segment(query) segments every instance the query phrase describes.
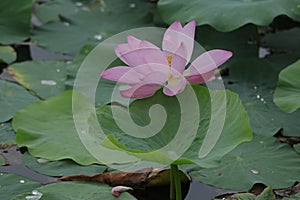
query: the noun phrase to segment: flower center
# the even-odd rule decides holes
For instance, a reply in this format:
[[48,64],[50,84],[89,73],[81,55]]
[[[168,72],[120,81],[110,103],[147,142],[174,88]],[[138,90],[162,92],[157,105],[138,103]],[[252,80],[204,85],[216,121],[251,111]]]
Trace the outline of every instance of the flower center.
[[167,58],[168,64],[170,68],[171,66],[173,56],[166,56]]

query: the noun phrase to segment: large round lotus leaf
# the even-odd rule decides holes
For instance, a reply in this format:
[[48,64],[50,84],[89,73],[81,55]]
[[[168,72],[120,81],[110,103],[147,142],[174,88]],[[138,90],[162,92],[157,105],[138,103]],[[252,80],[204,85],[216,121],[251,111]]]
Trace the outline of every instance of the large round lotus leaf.
[[[133,28],[148,26],[150,26],[152,22],[152,14],[155,4],[149,2],[136,0],[124,0],[122,1],[116,0],[105,1],[105,8],[103,12],[101,9],[93,9],[89,10],[85,9],[79,9],[74,14],[65,16],[64,13],[61,13],[63,20],[61,21],[57,21],[45,24],[33,30],[33,34],[32,38],[33,42],[52,51],[70,54],[74,55],[78,53],[83,46],[87,44],[91,44],[95,45],[104,39],[114,34]],[[58,13],[54,13],[55,16]]]
[[10,64],[8,63],[10,63],[14,61],[15,61],[16,57],[16,53],[12,47],[8,46],[0,46],[0,63],[2,62]]
[[95,163],[99,163],[88,152],[82,144],[78,136],[73,119],[72,108],[72,91],[68,91],[56,96],[48,99],[42,102],[38,102],[19,111],[15,116],[13,120],[13,127],[17,134],[17,144],[21,147],[26,146],[31,154],[36,157],[44,158],[50,160],[54,160],[71,159],[80,164],[85,165],[89,165]]
[[[36,187],[36,191],[42,194],[42,200],[90,200],[94,199],[109,200],[134,200],[135,198],[126,192],[121,194],[118,198],[114,197],[111,193],[112,188],[106,185],[102,184],[92,183],[70,182],[63,182],[51,184],[37,188]],[[23,200],[29,196],[35,196],[29,192],[22,194],[18,195],[10,200]]]
[[[199,105],[195,104],[200,108],[200,120],[197,114],[197,110],[181,111],[179,107],[188,108],[193,108],[192,101],[188,100],[185,104],[179,103],[176,97],[169,97],[165,95],[160,91],[150,98],[135,101],[131,104],[129,109],[132,118],[136,124],[135,125],[145,126],[150,123],[149,112],[151,106],[159,104],[165,109],[167,116],[166,122],[163,124],[162,129],[156,130],[157,134],[146,137],[148,133],[153,131],[149,126],[149,130],[145,129],[140,135],[147,134],[140,138],[127,134],[119,128],[115,120],[126,126],[128,120],[123,113],[127,112],[121,107],[115,107],[106,106],[98,109],[98,119],[104,132],[108,134],[113,134],[114,138],[110,137],[111,141],[116,144],[122,149],[125,149],[138,158],[160,163],[169,157],[166,153],[153,151],[165,147],[169,143],[175,144],[174,149],[169,151],[177,152],[177,148],[185,145],[189,138],[193,138],[193,128],[195,123],[199,123],[195,131],[197,131],[195,139],[188,148],[187,152],[179,159],[178,164],[182,164],[194,162],[201,166],[211,167],[220,158],[233,149],[242,142],[250,140],[252,136],[248,117],[238,97],[235,93],[228,91],[209,91],[206,87],[198,86],[194,86],[193,88]],[[205,158],[200,159],[198,155],[202,144],[209,149],[207,139],[204,143],[204,136],[209,133],[210,142],[219,137],[215,146],[208,154]],[[184,137],[179,140],[175,139],[180,132],[176,133],[181,125],[186,125]],[[226,117],[224,123],[220,131],[211,127],[213,125],[218,128],[223,119],[223,113]],[[163,121],[163,115],[153,116],[153,120],[159,120]],[[118,115],[112,115],[111,108],[118,110]],[[185,91],[181,94],[181,97],[191,95]],[[183,114],[188,114],[189,122],[186,117],[181,118]],[[129,127],[132,132],[136,132],[135,127]],[[140,152],[152,152],[146,155]],[[214,108],[210,103],[214,101]]]
[[3,200],[8,200],[15,196],[16,194],[26,192],[30,192],[36,188],[37,187],[41,186],[41,184],[23,177],[12,174],[8,174],[2,173],[0,171],[0,191],[1,189],[0,195],[0,199]]
[[201,169],[197,171],[196,169],[192,170],[191,176],[204,183],[223,188],[238,190],[248,190],[256,183],[262,183],[266,185],[271,186],[275,189],[282,188],[286,188],[292,186],[295,182],[300,180],[300,173],[299,169],[300,161],[300,155],[295,152],[288,144],[281,143],[272,137],[255,136],[252,141],[242,144],[224,157],[223,157],[219,167],[210,169]]
[[23,161],[27,167],[28,167],[33,170],[42,174],[53,176],[64,176],[80,174],[90,175],[103,173],[107,168],[107,167],[102,165],[98,165],[82,166],[77,164],[73,161],[72,160],[50,161],[45,160],[41,162],[41,159],[38,159],[32,156],[28,153],[26,152],[22,157]]
[[23,108],[28,105],[38,101],[38,98],[37,98],[33,96],[27,91],[22,87],[16,84],[1,80],[0,81],[0,109],[1,107],[0,114],[0,122],[4,122],[10,120],[14,115],[16,111]]
[[8,69],[10,74],[12,74],[15,80],[16,80],[21,84],[28,89],[33,91],[36,94],[42,98],[46,98],[57,95],[65,90],[65,81],[67,77],[66,72],[66,63],[62,61],[25,61],[27,62],[18,63],[11,65]]
[[300,78],[299,80],[300,74],[300,60],[298,60],[298,61],[291,65],[286,68],[280,72],[279,77],[278,84],[274,94],[274,102],[283,110],[290,113],[290,112],[294,112],[296,110],[300,107]]
[[300,119],[300,112],[296,112],[291,114],[286,113],[278,108],[273,101],[273,95],[277,80],[277,77],[280,70],[277,66],[267,60],[257,59],[244,59],[243,61],[237,62],[232,65],[229,70],[229,76],[224,78],[227,88],[238,93],[244,104],[248,113],[253,132],[265,135],[273,135],[283,127],[283,134],[286,136],[299,136],[300,130],[299,117]]
[[2,143],[3,144],[8,145],[15,144],[15,137],[16,137],[11,125],[11,123],[0,123],[0,147]]
[[1,35],[0,39],[0,43],[5,44],[10,44],[22,41],[29,37],[30,31],[31,16],[33,0],[1,0],[0,3],[0,31]]
[[251,23],[262,26],[270,24],[276,16],[282,15],[286,15],[295,20],[300,20],[300,0],[259,0],[228,0],[224,1],[212,0],[208,1],[204,0],[188,0],[184,1],[168,0],[160,0],[158,3],[158,8],[165,22],[169,24],[177,20],[181,20],[183,22],[187,22],[192,20],[196,20],[198,25],[208,24],[220,31],[231,31],[246,24]]

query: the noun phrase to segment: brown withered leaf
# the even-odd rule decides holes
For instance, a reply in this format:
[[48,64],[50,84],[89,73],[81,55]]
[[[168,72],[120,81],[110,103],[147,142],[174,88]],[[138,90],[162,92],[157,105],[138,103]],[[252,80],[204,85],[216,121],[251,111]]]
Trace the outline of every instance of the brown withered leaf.
[[[64,176],[59,178],[59,180],[64,181],[80,181],[97,182],[107,184],[111,186],[115,186],[122,185],[135,188],[136,189],[143,189],[147,187],[153,187],[167,185],[169,184],[170,176],[170,169],[161,169],[145,168],[140,170],[131,172],[122,172],[98,174],[92,176],[82,175],[84,174],[69,176]],[[182,171],[180,175],[182,182],[189,182],[189,179]]]

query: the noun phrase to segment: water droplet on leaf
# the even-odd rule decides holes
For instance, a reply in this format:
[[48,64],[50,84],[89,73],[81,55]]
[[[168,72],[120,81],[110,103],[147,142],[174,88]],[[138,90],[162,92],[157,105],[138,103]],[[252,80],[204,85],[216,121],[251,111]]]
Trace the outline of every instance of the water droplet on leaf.
[[40,158],[36,160],[38,161],[37,162],[40,164],[45,164],[50,162],[52,162],[46,159]]
[[48,85],[53,86],[57,84],[56,81],[52,80],[41,80],[41,84],[44,85]]
[[254,169],[249,170],[252,171],[250,172],[256,175],[260,174],[258,173],[260,172]]
[[64,22],[62,23],[66,26],[70,26],[70,23],[66,22]]
[[136,6],[136,4],[134,3],[132,3],[130,4],[129,5],[130,8],[135,8]]
[[76,2],[75,5],[79,7],[81,7],[83,4],[80,2]]
[[259,99],[260,99],[260,95],[257,95],[256,98]]
[[101,39],[102,41],[102,37],[99,33],[98,35],[94,35],[94,37],[95,39],[100,41]]
[[25,183],[25,180],[20,180],[19,183],[21,183],[21,184]]
[[60,72],[60,69],[56,69],[57,72]]

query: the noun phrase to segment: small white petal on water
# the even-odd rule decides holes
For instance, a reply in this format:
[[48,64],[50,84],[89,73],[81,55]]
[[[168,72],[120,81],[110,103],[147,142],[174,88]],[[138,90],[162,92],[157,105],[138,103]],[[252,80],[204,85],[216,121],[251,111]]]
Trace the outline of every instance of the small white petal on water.
[[134,189],[133,188],[125,186],[115,186],[117,187],[113,187],[111,191],[112,192],[112,196],[113,195],[116,197],[121,196],[119,195],[123,192],[129,191]]

